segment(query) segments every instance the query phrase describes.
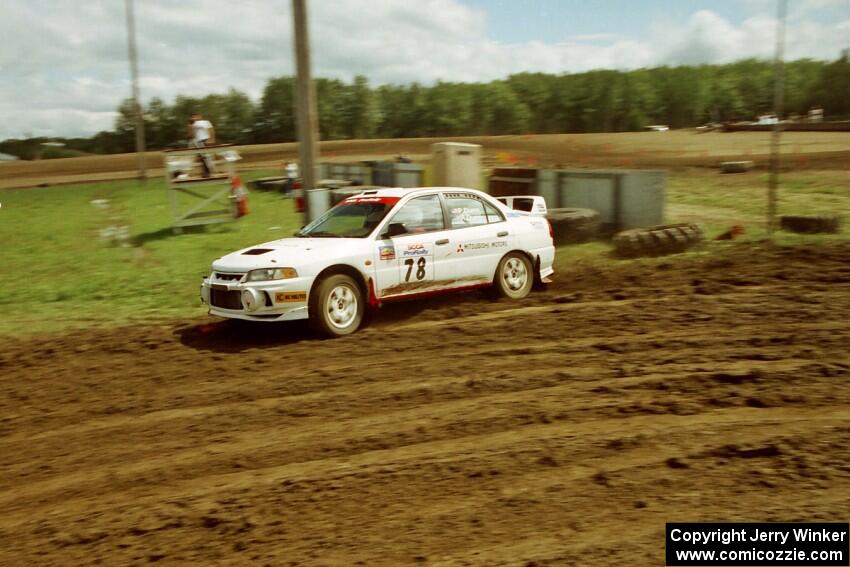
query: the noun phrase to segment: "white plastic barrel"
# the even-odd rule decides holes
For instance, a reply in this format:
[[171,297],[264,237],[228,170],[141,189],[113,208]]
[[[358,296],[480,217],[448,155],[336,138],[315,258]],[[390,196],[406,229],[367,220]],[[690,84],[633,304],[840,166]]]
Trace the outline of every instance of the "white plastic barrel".
[[310,221],[314,220],[326,212],[330,208],[331,196],[331,190],[324,188],[306,190],[306,192],[309,209]]

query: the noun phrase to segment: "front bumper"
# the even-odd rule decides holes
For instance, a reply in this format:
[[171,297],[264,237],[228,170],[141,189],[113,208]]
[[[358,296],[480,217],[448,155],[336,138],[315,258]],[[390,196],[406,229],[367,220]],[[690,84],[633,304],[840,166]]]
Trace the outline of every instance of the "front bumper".
[[203,281],[200,287],[200,297],[202,302],[208,306],[210,314],[227,318],[260,321],[279,321],[303,319],[308,318],[308,300],[313,278],[304,277],[262,282],[244,282],[218,279],[215,273]]

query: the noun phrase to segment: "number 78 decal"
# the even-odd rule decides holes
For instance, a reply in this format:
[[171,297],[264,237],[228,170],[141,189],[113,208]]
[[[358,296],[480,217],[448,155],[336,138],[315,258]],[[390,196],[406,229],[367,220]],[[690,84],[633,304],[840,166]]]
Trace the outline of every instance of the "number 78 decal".
[[[416,280],[422,280],[426,278],[427,274],[426,268],[427,266],[427,262],[426,257],[420,256],[417,261],[412,258],[408,258],[404,260],[404,264],[407,268],[404,281],[409,283],[412,274]],[[414,264],[417,267],[414,274]]]

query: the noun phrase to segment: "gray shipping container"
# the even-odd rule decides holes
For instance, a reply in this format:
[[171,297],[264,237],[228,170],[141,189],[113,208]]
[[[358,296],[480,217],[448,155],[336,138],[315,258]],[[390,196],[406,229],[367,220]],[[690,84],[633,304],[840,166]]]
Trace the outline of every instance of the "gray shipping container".
[[369,185],[373,183],[372,178],[372,169],[367,165],[360,163],[321,163],[319,169],[320,179],[339,179],[351,181],[357,185]]
[[372,184],[385,187],[392,187],[413,188],[422,186],[423,168],[420,164],[388,162],[374,162],[372,170]]
[[665,199],[666,172],[659,170],[606,170],[570,169],[566,170],[542,170],[538,172],[536,193],[543,196],[549,208],[588,208],[600,212],[600,221],[611,229],[620,230],[663,224]]

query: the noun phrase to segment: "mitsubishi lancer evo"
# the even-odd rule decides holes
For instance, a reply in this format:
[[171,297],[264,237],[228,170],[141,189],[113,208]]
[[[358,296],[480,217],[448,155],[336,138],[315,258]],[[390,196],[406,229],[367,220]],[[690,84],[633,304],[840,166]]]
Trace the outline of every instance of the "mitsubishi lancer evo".
[[379,307],[383,302],[490,286],[500,296],[516,300],[527,296],[536,282],[546,282],[553,271],[554,249],[552,229],[546,219],[510,209],[485,193],[467,188],[429,188],[407,189],[392,188],[371,190],[345,199],[289,238],[272,241],[227,254],[213,262],[211,274],[201,284],[201,298],[213,316],[254,321],[281,321],[308,319],[312,327],[325,336],[334,337],[353,333],[361,326],[367,309]]

